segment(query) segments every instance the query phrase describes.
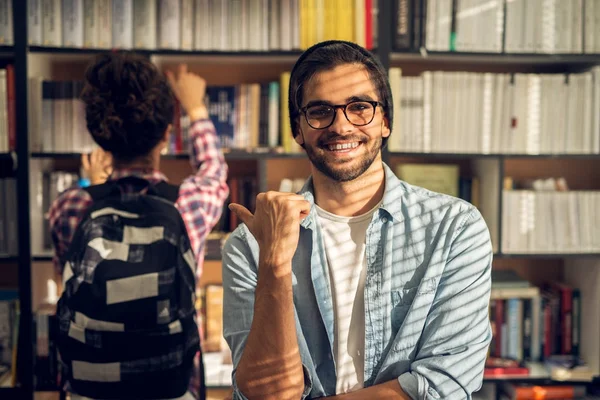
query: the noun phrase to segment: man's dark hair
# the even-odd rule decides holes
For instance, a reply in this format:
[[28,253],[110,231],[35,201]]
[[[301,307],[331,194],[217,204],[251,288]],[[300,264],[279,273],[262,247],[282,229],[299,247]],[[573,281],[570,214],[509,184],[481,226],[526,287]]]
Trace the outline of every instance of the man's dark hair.
[[87,128],[98,145],[112,154],[117,161],[129,161],[145,156],[160,142],[174,115],[174,97],[165,77],[150,61],[142,56],[126,52],[110,52],[98,56],[85,72],[85,84],[81,97],[85,104]]
[[[305,86],[316,73],[329,70],[344,64],[360,64],[366,68],[378,92],[379,100],[383,105],[384,115],[388,119],[390,131],[391,131],[393,119],[393,101],[390,87],[386,71],[373,54],[355,43],[345,41],[333,40],[315,44],[304,52],[299,58],[292,69],[289,86],[288,103],[289,115],[292,133],[295,138],[298,134],[297,118],[303,115],[298,111],[302,106]],[[386,145],[388,138],[382,138],[382,148]]]

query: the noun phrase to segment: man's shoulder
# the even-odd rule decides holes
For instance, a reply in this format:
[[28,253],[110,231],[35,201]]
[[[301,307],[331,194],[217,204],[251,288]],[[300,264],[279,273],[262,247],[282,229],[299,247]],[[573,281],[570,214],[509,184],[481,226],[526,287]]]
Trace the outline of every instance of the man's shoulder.
[[242,253],[246,254],[250,253],[254,253],[258,254],[258,244],[253,236],[244,223],[240,223],[228,236],[223,246],[223,255],[225,256],[233,254],[238,254]]
[[480,219],[482,217],[478,209],[472,204],[460,198],[446,194],[437,192],[399,180],[401,203],[402,204],[401,211],[404,215],[404,218],[417,218],[421,217],[431,222],[435,222],[440,223],[449,219],[464,218],[473,218]]

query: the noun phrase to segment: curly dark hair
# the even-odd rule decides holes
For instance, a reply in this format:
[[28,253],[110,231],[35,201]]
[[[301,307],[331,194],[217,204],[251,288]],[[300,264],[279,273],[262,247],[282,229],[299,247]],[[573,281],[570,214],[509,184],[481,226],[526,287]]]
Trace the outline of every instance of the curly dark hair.
[[[393,102],[391,90],[385,69],[373,54],[355,43],[338,40],[331,40],[318,43],[306,50],[295,63],[291,73],[288,96],[288,108],[292,133],[295,138],[298,134],[297,118],[301,115],[299,111],[302,106],[305,86],[318,72],[329,70],[344,64],[361,64],[366,68],[372,81],[377,89],[380,101],[391,132],[393,120]],[[389,137],[382,138],[382,148],[386,146]]]
[[85,73],[85,83],[81,97],[85,105],[87,128],[98,145],[113,155],[115,161],[127,162],[148,155],[164,136],[166,130],[173,120],[174,110],[174,98],[165,76],[146,57],[128,52],[109,52],[97,56]]

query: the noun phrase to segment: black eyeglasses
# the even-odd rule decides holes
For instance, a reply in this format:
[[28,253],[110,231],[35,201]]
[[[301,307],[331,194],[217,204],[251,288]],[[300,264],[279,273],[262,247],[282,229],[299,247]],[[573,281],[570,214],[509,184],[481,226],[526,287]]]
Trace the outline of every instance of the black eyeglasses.
[[347,120],[355,126],[363,126],[371,123],[375,115],[376,107],[383,104],[377,101],[367,101],[361,100],[359,101],[353,101],[344,105],[338,105],[318,104],[304,107],[299,110],[304,115],[309,126],[314,129],[324,129],[330,127],[333,123],[336,117],[338,108],[341,108]]

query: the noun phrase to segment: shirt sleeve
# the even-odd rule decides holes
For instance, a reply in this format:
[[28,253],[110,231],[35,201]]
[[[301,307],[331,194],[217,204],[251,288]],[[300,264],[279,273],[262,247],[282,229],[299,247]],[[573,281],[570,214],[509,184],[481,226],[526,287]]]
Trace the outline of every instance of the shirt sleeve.
[[[232,378],[233,400],[248,400],[239,389],[235,376],[237,367],[243,353],[252,324],[254,307],[255,294],[257,282],[257,271],[256,262],[242,232],[246,228],[242,225],[230,235],[223,249],[223,287],[224,291],[223,298],[223,334],[232,352],[233,369]],[[312,389],[312,381],[307,367],[303,364],[305,387],[301,399],[307,398]]]
[[481,388],[487,350],[492,339],[488,308],[491,289],[491,270],[493,253],[488,229],[480,213],[474,207],[465,217],[456,232],[442,277],[431,309],[427,317],[421,337],[419,349],[410,371],[397,378],[403,390],[413,399],[472,399],[471,394]]
[[57,274],[61,276],[64,265],[64,258],[70,244],[75,231],[83,216],[92,203],[91,197],[85,190],[78,188],[71,188],[59,195],[53,202],[48,212],[51,236],[54,247],[53,263]]
[[226,182],[227,178],[228,168],[221,150],[218,145],[218,138],[213,123],[207,119],[193,122],[190,131],[192,146],[191,162],[193,167],[197,172],[184,180],[180,187],[178,199],[176,205],[183,218],[198,267],[197,274],[198,278],[202,272],[205,240],[208,234],[217,223],[222,213],[224,203],[230,193]]

